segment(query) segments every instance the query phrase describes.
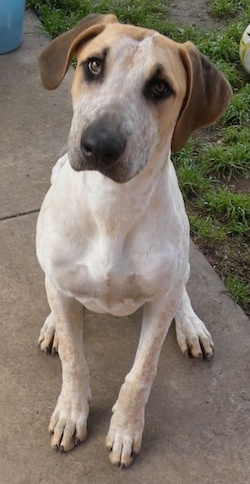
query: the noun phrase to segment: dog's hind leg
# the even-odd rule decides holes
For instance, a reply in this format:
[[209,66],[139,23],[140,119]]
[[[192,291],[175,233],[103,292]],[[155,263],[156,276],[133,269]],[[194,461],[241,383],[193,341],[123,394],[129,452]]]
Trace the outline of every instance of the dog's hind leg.
[[46,353],[50,353],[53,355],[57,353],[58,353],[58,340],[57,333],[55,327],[55,323],[54,318],[52,313],[50,313],[48,317],[47,317],[43,326],[42,326],[38,340],[38,344],[41,350]]
[[177,340],[182,352],[185,354],[198,358],[210,359],[212,357],[214,350],[214,345],[211,336],[204,323],[198,318],[193,309],[185,287],[184,289],[182,297],[175,315],[175,319]]
[[89,410],[89,401],[91,397],[91,393],[89,383],[89,373],[83,350],[83,308],[81,304],[74,299],[62,293],[58,290],[50,280],[46,279],[46,285],[47,295],[51,311],[47,325],[52,330],[54,322],[58,340],[58,350],[62,366],[62,385],[61,392],[58,398],[57,404],[51,418],[49,426],[49,431],[52,435],[51,442],[52,447],[56,450],[65,451],[69,451],[78,443],[85,440],[87,436],[87,421]]

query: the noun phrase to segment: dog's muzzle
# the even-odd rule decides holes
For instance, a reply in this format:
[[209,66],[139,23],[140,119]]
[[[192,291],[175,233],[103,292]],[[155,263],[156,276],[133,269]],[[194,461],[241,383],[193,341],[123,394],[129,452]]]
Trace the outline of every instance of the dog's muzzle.
[[125,151],[126,141],[126,137],[122,129],[122,124],[115,114],[113,116],[107,115],[101,117],[93,122],[82,132],[78,147],[74,146],[74,148],[69,150],[70,161],[73,169],[77,171],[90,170],[96,170],[108,177],[117,182],[122,182],[127,181],[128,174],[124,172],[128,170],[124,166],[122,155]]

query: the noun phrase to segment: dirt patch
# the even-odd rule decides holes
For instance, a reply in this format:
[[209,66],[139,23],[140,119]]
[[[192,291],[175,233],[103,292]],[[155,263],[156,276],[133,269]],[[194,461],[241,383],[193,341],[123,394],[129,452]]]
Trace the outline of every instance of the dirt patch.
[[185,0],[177,0],[175,1],[171,1],[169,7],[170,14],[169,21],[177,24],[184,25],[195,25],[201,28],[203,27],[210,28],[218,28],[223,29],[226,25],[226,21],[216,19],[212,17],[209,13],[209,8],[206,0],[193,0],[189,1]]
[[246,195],[250,195],[250,180],[248,180],[242,177],[240,177],[236,180],[230,180],[227,185],[229,189],[233,192],[241,193]]

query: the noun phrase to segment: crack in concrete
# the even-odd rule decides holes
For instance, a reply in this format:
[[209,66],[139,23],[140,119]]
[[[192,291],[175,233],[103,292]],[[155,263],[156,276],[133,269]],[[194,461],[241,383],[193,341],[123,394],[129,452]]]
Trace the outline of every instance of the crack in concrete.
[[34,209],[26,212],[22,212],[7,216],[0,217],[0,222],[2,221],[11,219],[32,214],[37,213],[40,211],[40,207],[39,209]]

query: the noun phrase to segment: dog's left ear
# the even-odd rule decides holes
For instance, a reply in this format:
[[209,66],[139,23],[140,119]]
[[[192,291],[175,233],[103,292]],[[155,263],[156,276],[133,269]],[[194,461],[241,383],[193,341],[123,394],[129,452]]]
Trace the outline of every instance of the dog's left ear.
[[48,45],[41,53],[38,58],[41,79],[44,87],[49,90],[56,89],[64,78],[72,58],[75,54],[76,50],[80,43],[87,42],[102,32],[107,24],[116,23],[118,21],[115,15],[109,14],[105,15],[91,14],[78,22],[76,26],[53,40]]
[[232,90],[229,83],[225,78],[210,62],[205,56],[201,54],[195,46],[190,42],[185,42],[180,49],[181,57],[185,67],[187,75],[187,91],[179,117],[176,124],[172,140],[172,153],[181,149],[193,131],[215,121],[225,110],[229,102],[232,95]]

